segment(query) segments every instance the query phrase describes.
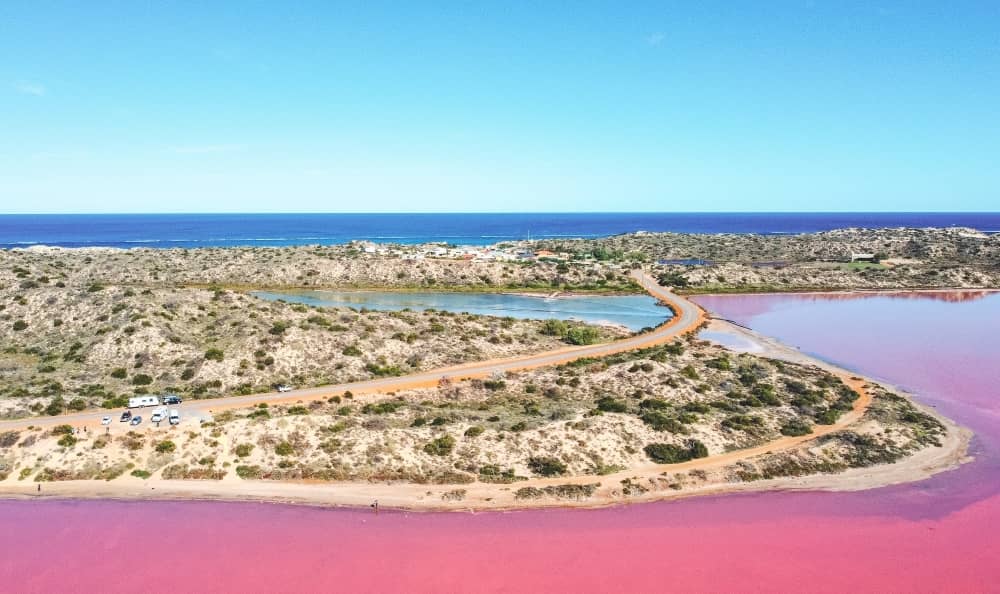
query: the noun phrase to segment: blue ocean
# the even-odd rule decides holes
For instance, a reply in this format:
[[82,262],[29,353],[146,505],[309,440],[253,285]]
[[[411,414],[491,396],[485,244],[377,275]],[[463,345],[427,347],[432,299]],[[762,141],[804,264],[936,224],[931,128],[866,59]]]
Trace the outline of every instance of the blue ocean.
[[972,227],[990,233],[1000,232],[1000,213],[535,213],[325,214],[146,214],[0,215],[0,249],[44,245],[71,247],[107,246],[112,247],[190,248],[216,246],[265,246],[337,244],[357,239],[408,244],[437,241],[467,245],[482,245],[517,239],[596,237],[639,231],[667,231],[689,233],[733,233],[794,234],[848,227]]

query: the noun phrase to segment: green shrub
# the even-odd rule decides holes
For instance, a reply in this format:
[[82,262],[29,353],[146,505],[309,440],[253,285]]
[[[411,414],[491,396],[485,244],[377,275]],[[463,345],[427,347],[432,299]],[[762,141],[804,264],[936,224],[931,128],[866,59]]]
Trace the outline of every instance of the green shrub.
[[277,444],[274,449],[275,453],[281,456],[288,456],[294,454],[294,448],[288,441],[284,441]]
[[131,476],[143,479],[147,479],[151,477],[151,473],[149,471],[140,469],[136,469],[131,472]]
[[57,396],[44,408],[44,413],[49,416],[55,416],[60,414],[63,412],[65,405],[65,401],[61,396]]
[[365,404],[360,411],[365,414],[390,414],[395,412],[404,406],[403,402],[396,400],[381,401],[383,402]]
[[751,432],[763,426],[763,418],[754,415],[736,414],[728,417],[721,423],[722,427],[729,429],[747,431]]
[[789,436],[800,436],[812,433],[812,428],[810,424],[804,420],[796,418],[787,422],[780,428],[780,432],[784,435]]
[[703,443],[695,439],[690,439],[686,441],[686,445],[690,454],[693,459],[708,457],[708,449]]
[[236,472],[239,477],[244,479],[257,478],[261,476],[262,472],[259,466],[238,465],[236,468]]
[[544,492],[540,489],[533,487],[522,487],[515,492],[515,498],[519,500],[524,499],[533,499],[538,498],[544,495]]
[[689,402],[683,406],[683,410],[687,412],[694,413],[700,413],[702,414],[710,412],[711,408],[709,405],[702,402]]
[[69,435],[73,434],[73,426],[66,424],[62,424],[56,426],[52,428],[51,433],[53,435]]
[[685,352],[685,348],[682,342],[673,342],[663,347],[663,350],[667,353],[671,355],[681,355]]
[[222,361],[224,357],[224,353],[222,350],[215,348],[210,348],[205,352],[204,357],[205,360]]
[[172,441],[168,440],[164,440],[156,444],[155,451],[159,453],[168,453],[176,451],[176,445]]
[[429,454],[433,455],[444,456],[450,454],[454,449],[456,442],[453,437],[449,435],[446,435],[435,439],[428,443],[424,447],[424,451]]
[[815,416],[816,423],[822,425],[832,425],[838,420],[842,413],[842,411],[835,408],[830,408],[818,412]]
[[499,465],[493,464],[488,464],[479,468],[479,480],[488,483],[510,483],[518,480],[512,468],[505,469],[501,469]]
[[271,416],[268,410],[264,408],[257,408],[247,415],[247,418],[258,419],[269,419]]
[[596,328],[588,326],[577,326],[569,330],[566,334],[565,341],[574,345],[588,345],[596,343],[600,338],[600,331]]
[[558,476],[564,474],[567,469],[566,465],[561,461],[555,457],[541,456],[533,456],[528,459],[528,467],[537,474],[544,476]]
[[394,377],[403,375],[403,370],[395,365],[380,365],[376,363],[370,362],[365,365],[366,372],[367,371],[378,377]]
[[153,382],[153,378],[146,374],[138,374],[133,376],[131,382],[133,385],[140,386],[148,385]]
[[342,354],[346,356],[361,356],[362,354],[361,349],[354,345],[349,345],[342,350]]
[[127,370],[123,367],[119,367],[114,369],[110,372],[111,377],[118,379],[122,379],[126,378],[127,374]]
[[193,378],[195,374],[195,370],[191,368],[187,368],[181,373],[180,380],[188,380]]
[[101,408],[110,409],[125,407],[127,404],[127,397],[123,396],[114,396],[109,395],[101,404]]
[[627,404],[624,402],[609,396],[605,396],[597,400],[597,408],[604,412],[624,413],[627,412]]
[[640,416],[641,420],[652,428],[657,431],[667,431],[673,433],[678,433],[682,434],[688,431],[676,417],[670,416],[659,411],[649,411],[644,413]]
[[642,400],[639,405],[640,409],[647,410],[662,410],[671,408],[670,403],[662,399],[653,398]]
[[478,426],[472,426],[467,429],[464,433],[464,437],[474,438],[484,433],[485,430],[484,427],[476,425]]
[[71,447],[77,443],[77,438],[70,434],[66,434],[61,436],[57,443],[63,447]]
[[723,356],[717,358],[706,361],[706,366],[720,370],[731,370],[731,363],[728,357]]
[[244,443],[236,446],[235,450],[235,454],[239,457],[243,458],[249,456],[254,448],[253,444]]
[[506,382],[501,379],[492,379],[483,381],[483,387],[491,391],[497,391],[502,389],[506,386]]
[[23,320],[18,320],[14,322],[13,326],[13,330],[16,331],[21,331],[27,328],[28,324]]
[[687,278],[682,273],[676,272],[666,272],[658,277],[658,283],[663,286],[668,287],[683,288],[688,286],[689,282]]
[[683,446],[674,444],[658,443],[653,443],[645,446],[644,451],[649,458],[655,462],[663,464],[668,464],[685,462],[692,459],[706,457],[708,454],[707,447],[700,441],[693,439],[688,439]]
[[550,336],[565,337],[569,328],[566,323],[560,320],[554,319],[550,319],[545,321],[539,331],[541,334]]

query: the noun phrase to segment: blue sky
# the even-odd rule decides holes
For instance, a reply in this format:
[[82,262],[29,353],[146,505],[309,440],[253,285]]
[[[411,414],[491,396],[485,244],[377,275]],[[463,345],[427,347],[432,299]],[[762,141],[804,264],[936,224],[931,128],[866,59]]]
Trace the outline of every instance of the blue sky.
[[680,211],[997,210],[1000,197],[1000,2],[816,2],[596,3],[592,2],[463,4],[290,2],[5,2],[0,5],[0,212],[537,211]]

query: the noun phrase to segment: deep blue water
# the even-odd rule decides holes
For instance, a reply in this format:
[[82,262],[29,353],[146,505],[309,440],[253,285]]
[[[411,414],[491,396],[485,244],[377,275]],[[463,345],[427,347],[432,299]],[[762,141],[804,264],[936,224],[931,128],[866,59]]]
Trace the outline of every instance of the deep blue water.
[[497,316],[507,316],[523,319],[547,319],[552,318],[596,323],[609,322],[622,325],[634,330],[661,325],[671,314],[670,310],[657,304],[657,300],[647,295],[579,296],[550,298],[512,294],[356,291],[298,290],[280,292],[256,291],[251,294],[266,300],[279,300],[316,306],[334,306],[389,311],[434,309],[453,312]]
[[335,244],[357,239],[399,243],[442,241],[458,244],[479,245],[521,238],[597,237],[642,230],[696,233],[746,233],[779,234],[814,232],[846,227],[932,227],[967,226],[990,232],[1000,232],[1000,213],[542,213],[450,214],[127,214],[105,215],[0,215],[0,248],[21,247],[38,244],[71,247],[95,246],[132,247],[278,246],[289,245]]

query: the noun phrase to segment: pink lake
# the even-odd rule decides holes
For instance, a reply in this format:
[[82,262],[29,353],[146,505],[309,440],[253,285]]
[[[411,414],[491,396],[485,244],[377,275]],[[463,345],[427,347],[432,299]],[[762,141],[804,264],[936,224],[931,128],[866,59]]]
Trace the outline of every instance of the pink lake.
[[1000,591],[1000,374],[1000,294],[984,294],[971,298],[908,295],[854,298],[790,295],[700,297],[698,301],[712,311],[842,365],[901,386],[976,432],[973,448],[976,461],[923,482],[856,493],[771,493],[725,496],[593,510],[563,510],[470,514],[423,514],[321,509],[280,505],[200,502],[0,501],[0,585],[7,592],[366,591],[446,592],[523,591],[656,592],[662,591],[969,592]]

